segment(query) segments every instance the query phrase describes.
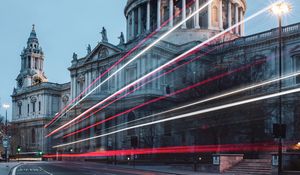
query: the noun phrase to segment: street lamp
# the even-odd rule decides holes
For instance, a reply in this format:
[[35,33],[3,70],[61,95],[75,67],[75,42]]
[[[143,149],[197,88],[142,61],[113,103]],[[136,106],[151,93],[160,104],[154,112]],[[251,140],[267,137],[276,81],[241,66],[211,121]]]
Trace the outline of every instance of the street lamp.
[[[279,56],[278,60],[279,64],[279,77],[283,76],[282,75],[282,16],[289,13],[290,12],[292,8],[291,4],[288,3],[283,1],[284,2],[276,3],[270,8],[271,13],[278,17],[278,21],[279,27],[278,26],[279,35],[278,39],[279,45]],[[278,148],[278,173],[280,174],[282,171],[282,139],[283,133],[282,116],[282,100],[280,95],[279,100],[279,129],[280,135],[279,133]],[[282,87],[282,82],[280,79],[279,84],[279,91],[281,91]]]
[[10,106],[9,104],[3,104],[2,107],[6,110],[6,114],[5,127],[5,138],[4,139],[6,143],[5,142],[5,146],[3,143],[3,145],[5,148],[5,159],[7,163],[8,160],[8,147],[7,149],[8,145],[8,138],[7,133],[8,135],[7,130],[7,111]]

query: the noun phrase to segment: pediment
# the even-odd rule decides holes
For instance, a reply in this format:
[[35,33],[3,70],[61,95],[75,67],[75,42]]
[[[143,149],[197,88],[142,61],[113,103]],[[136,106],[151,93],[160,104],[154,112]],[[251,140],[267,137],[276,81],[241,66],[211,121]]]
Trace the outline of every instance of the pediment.
[[300,55],[300,45],[295,46],[292,50],[291,48],[290,54],[291,52],[291,56]]
[[100,42],[91,52],[91,53],[86,56],[86,61],[99,60],[104,59],[108,57],[117,53],[121,52],[122,50],[116,46],[112,45],[112,44]]

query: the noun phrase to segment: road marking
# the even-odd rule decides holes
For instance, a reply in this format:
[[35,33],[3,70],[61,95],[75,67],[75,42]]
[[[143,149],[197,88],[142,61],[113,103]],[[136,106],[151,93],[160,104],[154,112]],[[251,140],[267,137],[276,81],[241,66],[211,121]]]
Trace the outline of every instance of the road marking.
[[50,175],[54,175],[53,174],[47,171],[40,167],[39,167],[41,170]]
[[12,175],[16,175],[16,172],[17,168],[18,168],[24,164],[20,164],[16,166],[15,166],[12,171]]

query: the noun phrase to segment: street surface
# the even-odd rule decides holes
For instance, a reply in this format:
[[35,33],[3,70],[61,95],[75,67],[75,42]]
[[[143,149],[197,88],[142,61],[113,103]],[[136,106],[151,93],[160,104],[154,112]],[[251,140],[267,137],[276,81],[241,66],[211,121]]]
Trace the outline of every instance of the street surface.
[[148,171],[131,169],[112,166],[108,166],[101,164],[78,163],[70,162],[27,162],[29,163],[24,162],[26,163],[20,165],[16,167],[12,170],[11,175],[167,175],[169,174]]

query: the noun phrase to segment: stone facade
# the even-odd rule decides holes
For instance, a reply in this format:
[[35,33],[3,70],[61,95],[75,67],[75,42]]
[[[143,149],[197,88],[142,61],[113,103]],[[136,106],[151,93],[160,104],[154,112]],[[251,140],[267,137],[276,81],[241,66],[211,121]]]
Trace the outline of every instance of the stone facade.
[[[136,54],[151,43],[169,28],[176,25],[179,20],[187,17],[192,9],[198,9],[204,2],[199,0],[196,4],[186,9],[182,7],[188,7],[190,0],[129,0],[125,8],[125,16],[127,20],[127,43],[121,33],[119,45],[114,45],[108,42],[107,33],[104,27],[102,31],[102,41],[94,48],[88,47],[86,55],[80,58],[74,52],[70,70],[70,84],[60,85],[45,83],[15,90],[13,97],[15,122],[22,121],[18,116],[18,104],[31,103],[33,97],[38,96],[33,93],[50,94],[54,102],[42,101],[48,108],[49,113],[43,113],[45,117],[51,117],[64,107],[62,99],[73,99],[80,95],[80,100],[87,92],[81,93],[87,87],[149,34],[161,26],[170,16],[176,16],[168,25],[164,27],[137,50],[93,85],[90,89],[100,86],[71,110],[56,125],[52,125],[49,129],[54,129],[85,111],[92,106],[131,82],[177,56],[227,28],[241,21],[244,17],[246,9],[246,0],[216,0],[193,19],[188,21],[166,38],[123,69],[106,83],[101,82],[121,67]],[[68,127],[53,138],[52,146],[59,143],[67,143],[81,139],[105,133],[114,129],[113,126],[118,125],[124,127],[139,123],[134,120],[174,107],[236,88],[278,77],[278,29],[273,29],[250,36],[244,36],[244,26],[242,25],[214,43],[204,47],[184,60],[161,72],[165,73],[169,70],[197,57],[201,57],[178,70],[154,80],[141,87],[139,90],[95,113],[78,124]],[[64,153],[75,152],[79,153],[91,151],[118,149],[128,149],[132,148],[131,141],[133,137],[138,137],[138,147],[143,148],[167,146],[226,144],[272,142],[276,141],[272,134],[272,124],[277,122],[278,116],[278,106],[276,98],[243,106],[239,108],[232,108],[185,119],[172,121],[123,132],[114,135],[80,143],[53,150]],[[300,24],[294,24],[283,28],[283,74],[295,72],[300,69]],[[283,97],[284,123],[288,124],[287,140],[299,140],[299,124],[298,95],[293,94]],[[242,99],[278,91],[278,83],[274,84],[233,96],[154,118],[160,119]],[[167,96],[165,99],[142,107],[136,110],[125,113],[110,121],[66,138],[60,137],[71,132],[111,117],[119,113],[161,96]],[[247,65],[251,65],[239,72],[208,83],[200,87],[194,88],[187,92],[169,97],[168,95],[186,87],[218,75],[226,73]],[[283,89],[296,88],[300,82],[299,76],[283,81]],[[22,119],[30,121],[29,115],[22,115]],[[177,159],[185,160],[187,158],[176,155]],[[45,87],[51,85],[54,89],[49,90]],[[179,16],[174,15],[183,9]],[[125,91],[130,92],[134,87]],[[249,156],[247,152],[244,156]]]
[[47,152],[50,144],[50,140],[44,138],[47,132],[44,128],[44,126],[52,116],[53,117],[69,100],[70,83],[62,84],[50,83],[47,79],[43,68],[44,58],[44,54],[39,44],[34,25],[27,43],[27,47],[23,51],[21,55],[21,70],[16,80],[17,82],[17,86],[14,90],[12,96],[12,122],[16,127],[17,129],[14,134],[17,146],[21,146],[23,152],[35,152],[40,151]]

